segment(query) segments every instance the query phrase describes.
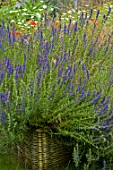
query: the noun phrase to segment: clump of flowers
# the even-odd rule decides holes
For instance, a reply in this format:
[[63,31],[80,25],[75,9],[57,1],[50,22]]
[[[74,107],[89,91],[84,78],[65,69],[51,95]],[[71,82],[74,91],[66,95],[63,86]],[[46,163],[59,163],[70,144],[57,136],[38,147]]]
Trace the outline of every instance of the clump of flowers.
[[[104,160],[107,154],[111,154],[112,140],[112,126],[113,128],[112,119],[112,80],[112,58],[113,48],[109,45],[111,34],[105,39],[103,45],[101,46],[96,32],[100,27],[100,21],[98,26],[94,23],[99,16],[99,11],[97,11],[96,18],[94,21],[92,18],[92,11],[90,11],[90,20],[82,12],[78,21],[74,22],[70,19],[68,23],[63,23],[59,20],[50,19],[45,15],[44,21],[41,21],[39,25],[35,22],[31,20],[27,21],[32,25],[38,29],[32,35],[21,33],[20,37],[17,36],[17,31],[14,26],[10,29],[9,25],[5,26],[3,21],[0,30],[0,56],[1,60],[0,69],[0,122],[1,127],[0,132],[3,140],[4,134],[8,136],[8,142],[21,140],[23,134],[30,126],[41,127],[47,127],[56,134],[68,136],[73,139],[74,147],[75,147],[74,154],[77,153],[78,157],[74,158],[76,166],[80,166],[80,162],[84,157],[89,167],[96,157],[95,161]],[[88,22],[92,22],[92,29],[89,33],[88,26],[89,28]],[[78,153],[83,150],[84,152],[79,159]],[[78,151],[79,145],[81,150]]]
[[[4,17],[5,24],[6,22],[8,23],[12,26],[14,25],[20,30],[24,29],[23,28],[27,30],[26,32],[28,32],[29,29],[31,32],[32,26],[33,25],[34,25],[34,24],[29,24],[30,23],[25,21],[31,20],[32,22],[32,23],[37,21],[38,24],[40,22],[43,17],[44,19],[44,14],[45,12],[49,14],[47,15],[51,14],[51,12],[55,9],[50,5],[46,5],[46,3],[45,2],[40,0],[38,1],[34,4],[32,0],[28,1],[30,2],[25,1],[19,5],[18,4],[13,6],[4,6],[1,8],[0,9],[0,15],[1,17],[0,22]],[[36,27],[36,23],[35,25],[35,29]]]

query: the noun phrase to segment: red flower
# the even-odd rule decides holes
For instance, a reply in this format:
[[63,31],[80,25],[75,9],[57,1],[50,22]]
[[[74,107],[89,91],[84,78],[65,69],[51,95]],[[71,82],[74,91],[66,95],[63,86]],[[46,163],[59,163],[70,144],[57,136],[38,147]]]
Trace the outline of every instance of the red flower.
[[11,36],[14,36],[15,34],[14,30],[12,33],[11,31]]
[[29,20],[27,22],[32,25],[34,26],[35,29],[37,27],[37,23],[35,21]]
[[21,37],[21,32],[19,32],[17,28],[14,28],[14,31],[11,32],[11,36],[16,36]]
[[11,31],[11,36],[16,36],[21,37],[21,32],[17,31],[13,31],[12,33]]
[[89,19],[93,22],[96,20],[93,18]]
[[50,21],[54,20],[52,19],[54,18],[49,18]]
[[22,34],[18,31],[17,30],[16,34],[19,38],[21,35]]
[[99,22],[95,22],[95,25],[98,26],[99,24]]

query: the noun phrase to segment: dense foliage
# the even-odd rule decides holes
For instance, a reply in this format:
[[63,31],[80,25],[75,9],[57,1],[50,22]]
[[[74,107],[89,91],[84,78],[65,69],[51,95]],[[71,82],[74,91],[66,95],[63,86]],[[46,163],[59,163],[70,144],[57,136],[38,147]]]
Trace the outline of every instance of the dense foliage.
[[[100,10],[97,10],[95,17],[92,8],[89,13],[83,12],[78,13],[81,16],[76,16],[76,21],[73,21],[70,17],[69,21],[64,20],[62,18],[52,18],[46,14],[50,13],[44,10],[39,20],[35,21],[30,18],[26,21],[26,16],[24,22],[32,26],[24,32],[15,20],[15,24],[11,24],[6,23],[6,18],[2,21],[0,29],[0,117],[1,115],[0,122],[1,144],[23,140],[23,134],[30,126],[43,127],[48,129],[57,135],[68,136],[72,138],[70,144],[74,145],[74,159],[76,167],[81,167],[80,163],[84,158],[84,164],[82,168],[86,169],[96,166],[95,163],[101,161],[102,163],[101,167],[106,166],[106,162],[110,164],[113,161],[111,157],[113,144],[112,140],[113,116],[113,99],[112,95],[113,87],[112,88],[113,80],[113,44],[113,37],[112,26],[109,22],[113,20],[113,14],[112,7],[109,5],[107,13],[100,16]],[[109,26],[109,32],[107,32],[107,26]],[[11,18],[8,15],[7,21]],[[20,15],[20,20],[23,19]]]

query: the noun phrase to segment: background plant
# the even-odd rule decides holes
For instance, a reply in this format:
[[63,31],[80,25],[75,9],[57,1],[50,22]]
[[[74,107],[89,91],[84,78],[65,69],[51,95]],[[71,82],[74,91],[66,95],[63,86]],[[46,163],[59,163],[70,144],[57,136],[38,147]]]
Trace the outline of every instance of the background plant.
[[43,2],[45,1],[37,1],[34,6],[34,4],[33,4],[32,0],[27,0],[23,2],[22,2],[20,6],[3,6],[0,10],[1,20],[1,22],[3,17],[5,22],[6,24],[6,22],[10,24],[10,26],[15,25],[17,29],[18,27],[20,31],[22,29],[27,30],[25,29],[30,30],[28,29],[32,28],[30,24],[25,22],[28,20],[36,21],[38,24],[39,22],[43,17],[44,19],[44,12],[45,12],[49,13],[53,11],[53,10],[52,6],[48,6]]
[[[0,75],[0,101],[1,123],[1,134],[3,141],[6,140],[8,144],[13,141],[18,141],[22,140],[23,134],[30,126],[43,127],[47,127],[51,130],[55,130],[57,135],[62,135],[69,136],[73,139],[71,144],[74,143],[75,149],[73,154],[78,156],[74,157],[76,166],[80,166],[80,161],[84,158],[88,164],[83,167],[89,168],[92,162],[107,159],[111,156],[112,140],[112,93],[112,54],[113,50],[110,41],[112,41],[112,33],[104,39],[103,45],[98,37],[100,29],[104,24],[97,26],[92,21],[91,32],[89,32],[88,25],[88,21],[91,21],[92,14],[90,10],[90,17],[86,18],[82,12],[79,19],[71,28],[72,20],[67,23],[58,22],[58,26],[57,28],[54,20],[50,24],[48,19],[45,15],[45,24],[40,23],[37,31],[32,35],[23,34],[19,39],[16,35],[11,35],[12,28],[5,26],[4,21],[0,30],[0,36],[1,40],[0,45],[0,56],[1,60]],[[97,11],[96,18],[97,20],[99,16],[99,11]],[[79,157],[78,152],[80,153],[81,157]],[[75,144],[77,140],[78,145]]]

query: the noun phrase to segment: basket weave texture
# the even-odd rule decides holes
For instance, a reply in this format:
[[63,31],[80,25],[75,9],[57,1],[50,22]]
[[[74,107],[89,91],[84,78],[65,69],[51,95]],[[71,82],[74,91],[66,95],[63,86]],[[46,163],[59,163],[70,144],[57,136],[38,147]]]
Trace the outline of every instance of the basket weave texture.
[[59,140],[55,137],[48,135],[43,129],[39,129],[28,133],[27,134],[23,143],[21,144],[17,144],[16,147],[16,155],[18,160],[20,164],[26,165],[27,169],[34,170],[53,170],[57,167],[65,165],[67,163],[68,163],[72,156],[72,147],[69,147],[59,142]]

